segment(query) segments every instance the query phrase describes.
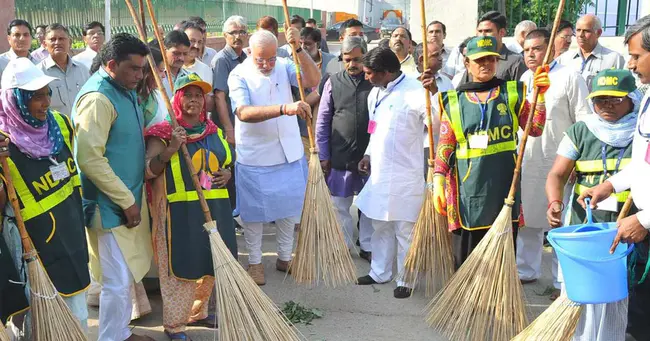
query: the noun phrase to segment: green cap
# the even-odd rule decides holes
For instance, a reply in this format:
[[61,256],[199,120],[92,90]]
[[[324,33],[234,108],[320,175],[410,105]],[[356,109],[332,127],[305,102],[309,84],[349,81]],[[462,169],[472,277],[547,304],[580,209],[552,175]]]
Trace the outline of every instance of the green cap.
[[497,43],[496,38],[489,36],[478,36],[471,39],[467,44],[466,49],[467,49],[466,56],[468,58],[471,60],[475,60],[487,56],[501,56],[497,51]]
[[593,80],[592,85],[592,91],[587,98],[591,98],[601,96],[607,96],[622,97],[626,96],[637,89],[635,79],[633,75],[629,70],[617,69],[607,69],[598,73]]
[[202,89],[203,93],[206,94],[210,93],[212,90],[212,86],[208,83],[204,81],[195,73],[189,73],[191,74],[182,75],[177,78],[174,85],[175,88],[174,91],[177,91],[181,89],[192,85],[197,86]]

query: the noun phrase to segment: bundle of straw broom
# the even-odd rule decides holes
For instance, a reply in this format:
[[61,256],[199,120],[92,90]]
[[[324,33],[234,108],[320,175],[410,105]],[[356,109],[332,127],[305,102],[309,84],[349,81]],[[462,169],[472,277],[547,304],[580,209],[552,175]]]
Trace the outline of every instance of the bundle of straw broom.
[[[560,297],[524,330],[510,341],[544,341],[548,340],[561,341],[570,341],[573,337],[584,307],[582,304],[571,301],[566,295],[566,293],[562,293]],[[628,215],[632,203],[632,195],[629,195],[617,219],[619,221]]]
[[6,331],[4,324],[0,322],[0,341],[10,341],[10,339]]
[[[518,276],[515,257],[511,215],[526,143],[528,138],[539,91],[537,86],[534,91],[531,110],[520,146],[511,186],[503,208],[487,233],[455,275],[437,296],[429,303],[428,323],[443,334],[453,340],[509,340],[523,330],[527,323],[523,289]],[[554,39],[563,11],[565,0],[561,0],[557,10],[550,41]],[[543,64],[548,64],[552,54],[552,44],[548,45]]]
[[[345,241],[330,195],[319,161],[318,150],[315,145],[312,121],[311,117],[307,117],[306,120],[310,145],[311,156],[309,160],[307,185],[301,219],[295,256],[290,266],[290,273],[297,283],[304,284],[317,285],[322,279],[327,286],[335,287],[356,282],[356,270]],[[297,80],[301,101],[305,102],[305,96],[300,69],[300,61],[292,44],[292,57],[296,66]],[[290,22],[287,0],[283,0],[283,7],[286,24]]]
[[[447,218],[433,209],[434,203],[433,191],[435,146],[433,137],[431,103],[431,92],[426,88],[425,93],[426,109],[428,125],[429,153],[427,180],[427,189],[425,193],[425,198],[412,233],[412,241],[405,260],[405,269],[402,275],[403,281],[414,286],[420,278],[424,276],[425,286],[425,296],[430,297],[434,295],[444,286],[454,273],[454,264]],[[421,26],[423,37],[426,37],[426,17],[424,0],[420,0],[421,18]],[[423,69],[428,69],[428,47],[426,42],[423,42]]]
[[[291,341],[304,339],[297,330],[290,326],[278,307],[260,289],[232,255],[220,236],[217,227],[217,223],[213,220],[186,146],[182,144],[181,152],[192,177],[192,181],[198,196],[205,220],[204,227],[209,234],[215,277],[216,298],[219,311],[220,326],[219,331],[219,341],[247,341],[251,340],[270,341],[282,340]],[[159,43],[171,88],[173,89],[172,77],[169,73],[170,67],[166,55],[162,35],[159,31],[151,0],[147,0],[146,3],[156,38]],[[146,42],[146,37],[142,26],[130,1],[125,1],[142,41]],[[160,91],[166,104],[173,127],[178,126],[170,101],[165,91]],[[156,64],[150,54],[147,58],[157,85],[159,89],[163,89],[162,81],[155,68]]]
[[[8,196],[15,215],[15,219],[18,227],[22,242],[24,259],[27,264],[27,270],[30,292],[30,311],[32,319],[32,336],[33,340],[62,341],[83,341],[87,340],[78,320],[71,312],[69,308],[57,291],[44,269],[28,234],[20,210],[20,206],[12,180],[10,169],[6,157],[1,157],[0,161],[2,165]],[[0,334],[6,334],[4,330],[0,330]]]

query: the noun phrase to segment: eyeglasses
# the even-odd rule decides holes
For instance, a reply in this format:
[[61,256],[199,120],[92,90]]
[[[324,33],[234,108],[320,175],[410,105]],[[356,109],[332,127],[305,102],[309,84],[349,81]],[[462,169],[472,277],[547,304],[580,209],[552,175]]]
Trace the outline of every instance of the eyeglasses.
[[595,97],[591,100],[593,100],[594,104],[601,106],[614,106],[620,104],[624,101],[625,97],[602,98],[599,97]]
[[242,35],[246,35],[249,33],[245,30],[233,30],[235,31],[226,32],[226,34],[234,36],[237,35],[244,36]]
[[277,61],[277,57],[272,57],[267,59],[261,58],[255,58],[255,62],[260,65],[263,65],[266,61],[266,63],[271,64],[275,63]]
[[558,35],[559,38],[565,40],[571,40],[574,35]]

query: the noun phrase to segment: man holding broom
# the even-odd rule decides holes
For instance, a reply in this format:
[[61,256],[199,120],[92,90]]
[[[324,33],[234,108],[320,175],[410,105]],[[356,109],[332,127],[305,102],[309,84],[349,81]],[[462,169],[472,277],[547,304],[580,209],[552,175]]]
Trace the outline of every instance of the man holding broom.
[[80,169],[83,194],[83,203],[90,249],[99,259],[99,270],[91,264],[92,275],[103,285],[100,298],[99,325],[99,341],[146,341],[152,338],[132,334],[128,325],[131,318],[132,302],[130,292],[130,283],[140,281],[150,268],[152,253],[151,238],[148,224],[141,225],[141,209],[145,169],[144,118],[137,100],[136,87],[142,78],[149,50],[145,44],[130,34],[122,33],[116,35],[103,47],[98,56],[103,65],[86,83],[80,91],[74,107],[72,117],[77,135],[76,158]]
[[296,50],[302,72],[298,76],[293,60],[277,57],[277,39],[271,31],[259,30],[250,37],[251,55],[231,72],[228,81],[233,110],[235,114],[235,136],[237,156],[236,177],[237,204],[244,227],[246,243],[249,253],[249,274],[258,285],[265,285],[264,270],[262,262],[262,235],[264,223],[275,221],[277,228],[278,258],[275,269],[287,272],[292,254],[295,224],[299,223],[306,188],[307,168],[296,116],[303,118],[312,115],[308,103],[298,101],[292,103],[291,86],[298,86],[297,77],[301,77],[305,88],[317,86],[320,80],[320,71],[309,55],[299,47],[299,31],[289,26],[286,32],[286,39]]

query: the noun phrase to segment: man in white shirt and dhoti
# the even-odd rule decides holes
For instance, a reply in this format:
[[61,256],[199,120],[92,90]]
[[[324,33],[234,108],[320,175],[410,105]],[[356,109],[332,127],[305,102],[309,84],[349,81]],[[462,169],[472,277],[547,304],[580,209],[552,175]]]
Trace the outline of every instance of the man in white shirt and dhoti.
[[[424,104],[425,100],[422,85],[416,78],[404,74],[400,69],[400,63],[397,57],[390,49],[379,47],[368,52],[364,57],[364,70],[366,77],[375,87],[368,96],[369,119],[368,132],[372,135],[364,157],[359,164],[359,171],[371,175],[357,198],[356,206],[371,220],[374,230],[371,240],[372,255],[371,268],[369,275],[358,278],[358,285],[366,285],[389,282],[393,276],[393,263],[397,256],[397,273],[403,273],[406,254],[411,243],[411,232],[416,221],[424,198],[425,184],[422,170],[424,166],[423,145],[423,136],[425,115]],[[410,284],[398,280],[394,294],[394,298],[405,298],[410,296],[412,290]]]
[[[235,119],[235,136],[237,157],[236,176],[237,205],[244,227],[246,244],[249,252],[249,273],[258,285],[265,285],[264,270],[262,262],[262,233],[264,223],[276,222],[278,258],[276,264],[277,270],[286,272],[291,259],[295,224],[299,223],[306,188],[307,168],[296,115],[302,118],[312,115],[309,105],[302,101],[292,102],[291,86],[298,86],[296,69],[293,60],[277,57],[277,38],[270,31],[260,30],[250,37],[251,55],[230,73],[228,83]],[[307,88],[318,86],[320,79],[320,71],[309,55],[300,48],[299,32],[294,28],[288,28],[285,39],[296,49],[301,68],[303,86]]]
[[[556,152],[566,130],[575,123],[584,119],[590,111],[586,98],[589,93],[584,79],[575,71],[554,61],[550,65],[549,75],[552,85],[545,94],[547,111],[546,125],[540,137],[529,137],[524,154],[523,167],[523,175],[521,181],[523,210],[526,228],[520,229],[517,238],[517,265],[520,278],[523,284],[534,282],[542,276],[542,257],[544,234],[550,227],[546,219],[547,201],[544,196],[546,179],[556,157]],[[526,84],[527,97],[532,101],[534,72],[541,65],[550,40],[550,33],[544,29],[536,29],[529,33],[524,42],[524,60],[529,70],[524,73],[520,80]],[[560,284],[557,279],[557,259],[554,254],[552,270],[554,285],[559,295]],[[564,193],[573,193],[571,188]]]

